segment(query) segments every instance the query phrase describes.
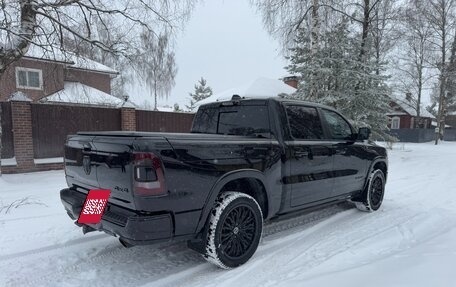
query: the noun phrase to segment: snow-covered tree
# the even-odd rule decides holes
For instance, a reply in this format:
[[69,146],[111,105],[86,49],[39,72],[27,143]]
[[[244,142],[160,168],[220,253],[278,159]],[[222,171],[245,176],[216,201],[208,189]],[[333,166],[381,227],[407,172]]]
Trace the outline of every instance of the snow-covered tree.
[[140,61],[138,64],[140,68],[143,79],[144,78],[154,100],[154,110],[157,110],[157,102],[158,98],[167,97],[175,83],[175,77],[177,73],[177,66],[175,60],[175,53],[170,49],[169,36],[165,33],[161,34],[157,36],[146,29],[141,35],[142,48],[139,57]]
[[281,41],[291,64],[287,68],[290,72],[299,76],[300,84],[296,97],[330,105],[340,110],[346,115],[352,119],[354,124],[359,126],[366,125],[372,128],[374,137],[386,136],[387,124],[386,114],[388,107],[390,89],[387,84],[388,77],[387,72],[386,54],[393,44],[390,34],[394,0],[379,0],[375,1],[367,0],[345,1],[321,0],[294,1],[289,0],[252,1],[262,14],[265,26],[270,33]]
[[185,106],[190,112],[194,112],[194,111],[196,107],[196,103],[211,96],[213,92],[210,86],[207,85],[207,81],[202,77],[194,87],[194,91],[193,93],[189,93],[190,97],[190,104]]
[[[66,40],[71,39],[75,42],[83,42],[93,49],[119,56],[131,56],[139,47],[139,34],[144,30],[155,33],[164,29],[173,30],[186,19],[196,0],[145,0],[135,1],[121,0],[117,1],[105,0],[1,0],[0,5],[0,77],[9,65],[18,60],[26,54],[32,44],[41,47],[48,55],[65,54],[68,48],[65,44]],[[100,22],[107,34],[103,37],[98,37],[93,28],[96,21]],[[1,152],[1,139],[0,141],[0,154]],[[108,42],[104,39],[112,39]]]
[[439,87],[439,92],[437,108],[438,113],[437,118],[439,132],[435,138],[435,144],[438,144],[438,140],[444,134],[445,118],[445,114],[447,110],[446,100],[447,92],[448,70],[449,67],[448,62],[449,43],[454,38],[450,36],[455,32],[454,27],[456,23],[455,18],[456,0],[428,0],[423,8],[424,20],[428,22],[432,31],[432,45],[438,56],[438,60],[435,63],[435,67],[438,71]]
[[447,85],[446,87],[447,91],[445,99],[446,114],[452,113],[456,112],[456,31],[454,34],[453,41],[451,46],[450,59],[448,64],[447,75]]
[[[291,49],[290,64],[287,69],[292,73],[298,75],[301,80],[298,90],[294,97],[333,106],[352,119],[354,124],[358,126],[370,126],[379,136],[386,129],[387,121],[385,114],[386,107],[386,96],[390,93],[385,83],[386,77],[376,74],[377,69],[383,71],[383,66],[377,64],[376,58],[370,57],[363,63],[359,63],[359,35],[351,33],[349,29],[350,20],[344,16],[339,23],[320,34],[320,46],[318,52],[312,57],[309,33],[303,29],[299,32],[296,47]],[[316,93],[310,92],[313,87]]]
[[433,76],[430,70],[430,67],[434,53],[431,48],[431,41],[432,33],[431,28],[428,22],[424,20],[424,5],[426,5],[426,1],[420,0],[410,0],[400,14],[401,16],[397,22],[397,34],[400,38],[400,46],[394,56],[394,61],[395,78],[397,92],[404,94],[410,93],[412,102],[414,103],[411,107],[415,110],[417,114],[415,126],[419,126],[423,93]]

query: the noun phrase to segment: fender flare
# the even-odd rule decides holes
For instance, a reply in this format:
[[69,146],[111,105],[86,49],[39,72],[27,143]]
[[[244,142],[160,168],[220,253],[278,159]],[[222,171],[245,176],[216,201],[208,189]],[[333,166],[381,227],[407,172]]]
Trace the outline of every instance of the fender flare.
[[[377,163],[381,162],[385,164],[388,169],[388,163],[387,158],[383,157],[376,157],[371,163],[368,170],[363,188],[363,190],[364,190],[369,182],[370,176],[373,171],[374,171],[374,167]],[[387,172],[385,175],[384,173],[385,181],[386,183],[387,176]]]
[[261,172],[257,170],[251,169],[241,169],[243,170],[238,170],[227,173],[217,180],[210,190],[209,194],[206,199],[205,204],[202,210],[199,221],[197,226],[196,233],[197,234],[201,232],[205,226],[209,214],[213,207],[213,203],[215,202],[217,197],[224,186],[229,182],[233,180],[245,178],[253,178],[259,180],[264,186],[267,198],[268,206],[268,213],[270,213],[272,207],[271,206],[270,193],[266,184],[266,179],[265,175]]

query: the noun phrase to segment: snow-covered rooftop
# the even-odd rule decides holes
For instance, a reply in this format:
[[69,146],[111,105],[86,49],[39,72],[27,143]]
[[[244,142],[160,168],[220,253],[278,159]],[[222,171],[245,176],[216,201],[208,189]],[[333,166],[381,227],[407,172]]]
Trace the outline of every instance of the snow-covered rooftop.
[[113,74],[117,74],[118,72],[112,68],[100,63],[85,57],[79,56],[75,54],[70,52],[62,51],[57,48],[46,48],[37,46],[32,44],[29,49],[25,56],[26,57],[42,59],[46,60],[64,62],[68,63],[69,67],[79,69],[91,70],[106,73]]
[[[417,116],[417,112],[415,108],[414,107],[414,103],[407,100],[405,96],[404,96],[394,95],[396,96],[391,96],[391,99],[400,107],[407,113],[412,116]],[[423,117],[431,118],[435,118],[435,116],[430,113],[423,107],[421,107],[420,112],[420,116]],[[390,114],[398,115],[402,113],[395,111],[391,111],[391,112],[387,114]]]
[[32,101],[26,94],[21,91],[16,91],[10,96],[8,100],[11,101],[19,101],[32,102]]
[[244,98],[254,98],[277,97],[283,94],[289,95],[295,93],[296,89],[284,83],[283,81],[279,80],[262,77],[244,84],[238,87],[226,90],[220,93],[216,94],[197,103],[197,105],[200,105],[212,102],[230,100],[234,94]]
[[51,102],[72,103],[93,105],[114,106],[116,107],[122,105],[124,101],[111,95],[99,90],[89,86],[83,84],[78,82],[64,82],[64,89],[48,96],[39,101],[46,102]]

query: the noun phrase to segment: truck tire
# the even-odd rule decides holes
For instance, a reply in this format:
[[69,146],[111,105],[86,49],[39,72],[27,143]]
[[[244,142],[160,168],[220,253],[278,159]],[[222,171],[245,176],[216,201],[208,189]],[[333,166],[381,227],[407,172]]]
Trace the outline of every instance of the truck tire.
[[371,212],[375,211],[379,209],[382,203],[384,195],[385,185],[385,179],[383,171],[379,169],[375,169],[370,175],[368,184],[363,192],[360,197],[353,201],[358,209],[362,211]]
[[224,269],[228,269],[237,267],[248,261],[254,254],[259,244],[261,238],[263,226],[263,219],[262,212],[260,207],[254,198],[246,194],[238,192],[225,192],[219,196],[212,211],[203,235],[205,242],[205,246],[203,256],[206,260]]

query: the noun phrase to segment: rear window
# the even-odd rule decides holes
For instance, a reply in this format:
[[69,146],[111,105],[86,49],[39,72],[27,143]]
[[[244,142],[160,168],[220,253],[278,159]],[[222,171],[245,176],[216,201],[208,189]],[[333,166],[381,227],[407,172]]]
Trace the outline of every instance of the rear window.
[[270,130],[268,112],[267,106],[263,105],[251,105],[247,106],[211,107],[200,109],[196,115],[195,118],[192,129],[192,133],[206,133],[213,134],[236,135],[253,136],[270,137]]

